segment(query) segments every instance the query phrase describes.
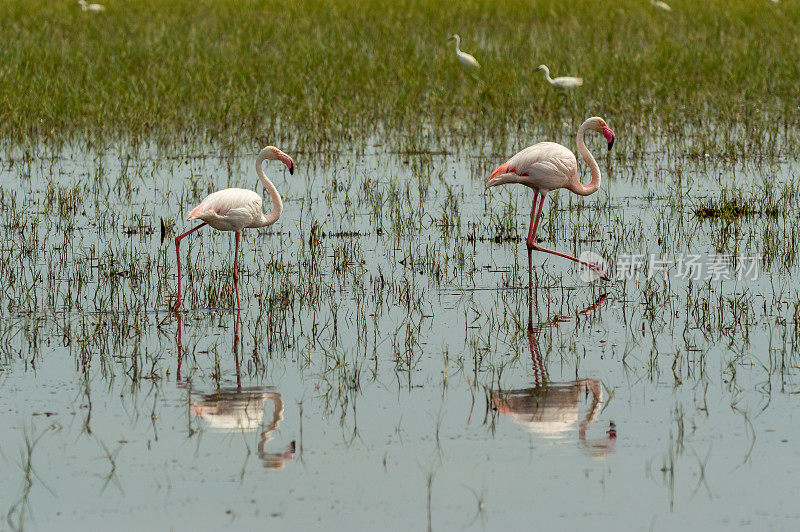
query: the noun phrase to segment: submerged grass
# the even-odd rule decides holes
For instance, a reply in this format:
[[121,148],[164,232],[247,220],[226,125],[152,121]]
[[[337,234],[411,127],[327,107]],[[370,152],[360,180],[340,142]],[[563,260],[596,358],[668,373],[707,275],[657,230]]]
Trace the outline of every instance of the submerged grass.
[[[687,155],[779,154],[781,149],[796,151],[791,140],[800,117],[796,87],[796,66],[800,61],[800,4],[756,3],[746,0],[672,1],[673,13],[664,13],[639,0],[612,2],[577,1],[467,0],[453,4],[424,0],[302,0],[290,3],[271,1],[147,0],[139,2],[108,0],[104,14],[84,13],[71,1],[21,0],[0,5],[0,139],[10,143],[139,140],[176,145],[200,140],[224,147],[259,140],[319,150],[345,142],[358,146],[381,135],[411,150],[440,145],[494,143],[541,134],[573,134],[578,122],[589,115],[606,115],[631,154],[646,148],[653,136],[689,143],[682,148]],[[536,66],[546,62],[556,75],[581,75],[586,85],[566,97],[546,84]],[[460,32],[463,46],[484,65],[475,77],[463,73],[445,37]]]
[[732,220],[743,216],[754,215],[760,212],[751,204],[743,204],[739,198],[727,199],[724,198],[719,200],[713,199],[709,200],[708,204],[695,209],[695,215],[700,218],[716,218],[726,220]]
[[761,184],[748,191],[740,189],[723,189],[719,197],[710,197],[697,202],[693,209],[694,216],[703,219],[718,219],[726,221],[730,221],[747,216],[760,216],[775,218],[795,212],[800,201],[800,195],[795,187],[785,184],[778,186],[770,180],[764,179]]

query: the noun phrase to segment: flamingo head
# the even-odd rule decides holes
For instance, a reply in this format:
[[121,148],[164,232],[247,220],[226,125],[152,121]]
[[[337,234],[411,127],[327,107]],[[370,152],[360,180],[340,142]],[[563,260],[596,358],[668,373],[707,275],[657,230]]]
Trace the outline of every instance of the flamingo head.
[[288,155],[279,149],[273,146],[268,146],[261,150],[265,152],[265,158],[269,160],[278,160],[285,164],[292,175],[293,175],[293,159]]
[[589,127],[593,130],[603,134],[608,144],[608,150],[610,151],[613,146],[615,138],[615,134],[614,133],[603,119],[599,117],[594,117]]
[[514,412],[507,402],[496,396],[493,396],[492,399],[493,404],[493,408],[497,410],[500,414],[509,414]]
[[459,40],[460,38],[458,34],[452,34],[447,40],[447,42],[454,40]]
[[506,162],[498,167],[491,175],[487,181],[486,188],[488,188],[509,183],[514,182],[515,178],[515,174],[514,170],[510,169],[508,162]]
[[544,71],[549,74],[549,70],[547,66],[543,64],[541,65],[539,65],[537,69],[539,71]]

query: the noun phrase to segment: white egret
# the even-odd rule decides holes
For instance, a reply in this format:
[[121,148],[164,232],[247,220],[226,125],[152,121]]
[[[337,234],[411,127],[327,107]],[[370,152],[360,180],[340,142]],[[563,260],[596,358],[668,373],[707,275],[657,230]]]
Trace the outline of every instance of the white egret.
[[97,13],[105,11],[105,6],[100,4],[95,3],[89,4],[84,0],[77,0],[83,12],[92,12]]
[[650,4],[655,7],[664,11],[670,12],[673,10],[672,9],[667,3],[660,0],[650,0]]
[[470,70],[480,68],[480,65],[476,59],[471,55],[467,53],[460,50],[460,38],[458,34],[455,34],[448,38],[448,42],[452,40],[456,41],[455,49],[456,55],[458,59],[464,67]]
[[545,65],[539,65],[538,70],[545,72],[546,80],[553,86],[563,90],[569,90],[581,86],[583,83],[583,79],[576,77],[563,77],[551,78],[549,68]]

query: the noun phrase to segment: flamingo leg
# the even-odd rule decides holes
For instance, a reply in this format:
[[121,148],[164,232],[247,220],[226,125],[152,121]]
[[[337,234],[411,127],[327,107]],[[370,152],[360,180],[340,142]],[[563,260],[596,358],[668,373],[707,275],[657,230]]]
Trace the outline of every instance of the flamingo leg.
[[237,309],[241,309],[239,290],[238,258],[240,238],[240,232],[237,231],[235,234],[235,253],[233,271],[233,277],[235,286]]
[[236,373],[237,387],[237,391],[241,391],[240,367],[239,354],[240,330],[240,310],[237,309],[235,321],[234,340],[234,353]]
[[559,252],[545,248],[536,244],[535,238],[542,212],[545,196],[542,195],[540,206],[535,224],[533,230],[533,238],[529,238],[528,242],[529,250],[534,250],[552,254],[564,258],[574,261],[598,272],[604,280],[610,280],[610,277],[598,266],[581,260],[575,257]]
[[180,257],[180,253],[179,248],[181,240],[206,225],[205,222],[187,231],[175,238],[176,254],[178,278],[178,284],[177,299],[172,309],[175,311],[180,307],[182,299],[181,298],[181,280]]
[[176,383],[180,383],[181,379],[182,348],[182,320],[181,315],[177,312],[175,312],[175,316],[177,321],[176,344],[177,344],[177,358]]
[[[531,250],[536,248],[536,235],[538,230],[538,226],[542,215],[543,210],[543,206],[546,194],[538,194],[541,198],[539,202],[538,211],[535,204],[536,198],[534,200],[534,206],[532,212],[532,226],[529,232],[527,243],[528,248]],[[534,221],[534,211],[537,211]]]
[[552,250],[547,249],[540,246],[537,243],[534,247],[534,250],[552,254],[557,256],[571,260],[598,272],[603,280],[609,281],[610,277],[598,266],[579,259],[575,257],[559,252]]
[[[538,228],[538,224],[542,209],[545,196],[537,191],[534,198],[531,213],[531,218],[528,235],[526,240],[526,244],[528,249],[529,281],[529,290],[532,290],[532,253],[534,249],[535,241],[535,235]],[[537,212],[537,201],[541,195],[541,201]]]
[[[528,234],[526,241],[526,244],[530,242],[532,234],[535,221],[536,205],[538,198],[539,194],[537,191],[535,194],[531,211],[531,217]],[[532,288],[532,247],[529,245],[527,245],[528,252],[529,280],[529,293]]]
[[533,236],[536,213],[536,207],[537,203],[540,193],[536,191],[534,198],[531,212],[531,216],[528,234],[526,241],[529,242],[531,241]]

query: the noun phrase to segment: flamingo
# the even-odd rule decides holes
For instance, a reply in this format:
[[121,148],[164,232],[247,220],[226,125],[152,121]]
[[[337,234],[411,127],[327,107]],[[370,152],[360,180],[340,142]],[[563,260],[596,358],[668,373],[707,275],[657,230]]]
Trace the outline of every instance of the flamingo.
[[[565,188],[581,196],[586,196],[598,191],[601,180],[601,174],[597,163],[585,145],[584,135],[587,130],[592,130],[603,134],[611,151],[615,138],[614,133],[601,117],[590,117],[579,127],[577,134],[577,149],[589,166],[592,177],[589,184],[583,184],[578,177],[576,157],[569,149],[557,143],[547,142],[538,143],[519,152],[493,172],[487,182],[487,188],[510,183],[522,184],[534,190],[534,197],[529,230],[527,238],[529,273],[529,286],[532,286],[532,252],[535,250],[553,254],[579,263],[598,272],[604,280],[611,280],[601,268],[572,256],[541,247],[536,242],[536,233],[542,213],[545,198],[550,191]],[[537,213],[537,199],[539,203]]]
[[564,90],[569,90],[581,86],[583,83],[583,79],[576,77],[563,77],[551,78],[549,68],[545,65],[540,65],[537,70],[545,72],[546,80],[554,87]]
[[[231,387],[221,389],[213,393],[204,394],[190,403],[190,409],[196,417],[204,420],[206,428],[214,432],[238,432],[243,433],[259,430],[258,456],[263,460],[264,467],[272,469],[282,469],[293,462],[296,451],[296,441],[291,441],[283,452],[271,451],[266,446],[273,438],[284,418],[284,404],[280,393],[271,391],[267,388],[251,388]],[[272,403],[272,420],[264,426],[265,407],[268,402]]]
[[278,160],[285,164],[292,175],[294,167],[292,158],[274,146],[267,146],[261,150],[256,161],[256,172],[271,198],[273,207],[269,214],[262,213],[262,197],[251,190],[231,188],[212,193],[190,212],[187,220],[203,220],[201,224],[187,231],[175,238],[176,254],[178,270],[178,294],[173,310],[177,310],[181,304],[180,241],[192,233],[207,225],[220,231],[235,231],[235,250],[233,271],[237,308],[241,307],[239,294],[238,255],[241,229],[265,227],[274,224],[281,216],[283,209],[282,198],[273,184],[265,175],[262,164],[266,160]]
[[84,0],[77,0],[83,12],[92,12],[97,13],[105,11],[105,6],[100,4],[95,3],[89,4]]
[[[568,382],[555,382],[551,381],[539,344],[539,336],[544,330],[557,327],[561,324],[591,313],[599,308],[607,298],[608,294],[603,294],[592,305],[572,316],[559,316],[534,326],[532,318],[533,300],[530,296],[527,332],[535,381],[533,387],[513,390],[490,390],[493,406],[500,414],[509,415],[511,419],[532,433],[551,439],[561,439],[576,428],[581,445],[590,455],[599,457],[613,451],[617,436],[615,423],[611,420],[604,439],[587,439],[587,431],[590,425],[596,421],[604,402],[602,383],[595,379],[583,378]],[[592,394],[592,402],[584,418],[580,420],[580,395]]]
[[[239,355],[241,315],[237,309],[234,325],[234,339],[233,352],[236,366],[236,387],[218,388],[215,393],[202,394],[199,398],[190,402],[190,409],[197,418],[202,418],[209,429],[220,432],[247,432],[261,429],[258,447],[258,455],[263,461],[265,468],[277,469],[285,467],[293,461],[296,449],[295,441],[291,441],[284,452],[267,451],[266,446],[284,418],[284,404],[280,394],[264,387],[245,388],[241,386]],[[178,359],[177,374],[178,388],[185,388],[187,383],[181,380],[182,342],[182,326],[181,315],[176,312],[178,326],[176,335]],[[263,425],[265,406],[269,400],[273,404],[272,420],[267,426]]]
[[660,0],[650,0],[651,5],[655,7],[664,11],[671,12],[672,10],[670,6],[667,3]]
[[480,68],[480,65],[476,59],[471,55],[467,53],[460,50],[460,38],[458,34],[455,34],[447,39],[448,42],[452,40],[456,41],[455,51],[458,59],[465,68],[469,70],[474,69]]

